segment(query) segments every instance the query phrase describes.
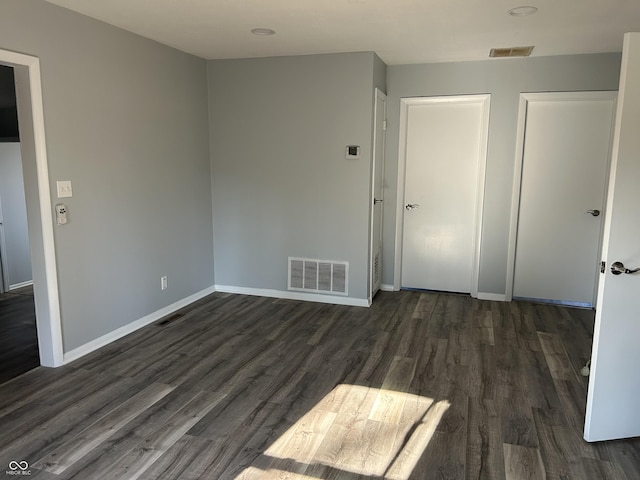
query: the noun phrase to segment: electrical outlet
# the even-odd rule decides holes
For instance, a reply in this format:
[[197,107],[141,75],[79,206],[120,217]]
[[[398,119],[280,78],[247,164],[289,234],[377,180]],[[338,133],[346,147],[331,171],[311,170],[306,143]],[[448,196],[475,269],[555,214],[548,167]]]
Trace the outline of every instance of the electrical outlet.
[[162,276],[161,279],[161,290],[166,290],[168,287],[168,281],[167,276]]

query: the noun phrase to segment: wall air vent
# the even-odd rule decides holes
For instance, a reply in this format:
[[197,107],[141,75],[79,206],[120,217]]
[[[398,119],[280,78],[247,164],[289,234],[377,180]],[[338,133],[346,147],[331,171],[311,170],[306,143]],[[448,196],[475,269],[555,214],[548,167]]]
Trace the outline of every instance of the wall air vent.
[[530,56],[535,46],[523,46],[521,47],[497,48],[491,48],[489,56],[493,58],[516,57],[526,57]]
[[293,257],[289,257],[288,262],[288,289],[313,293],[328,293],[338,295],[348,295],[348,262],[330,261]]
[[375,253],[373,264],[373,285],[377,284],[380,278],[380,256],[381,252],[379,251]]

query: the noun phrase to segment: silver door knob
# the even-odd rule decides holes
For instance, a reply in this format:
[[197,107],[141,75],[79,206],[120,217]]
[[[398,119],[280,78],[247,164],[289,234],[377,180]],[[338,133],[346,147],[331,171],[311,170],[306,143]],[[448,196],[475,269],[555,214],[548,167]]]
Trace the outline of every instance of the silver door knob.
[[595,217],[599,216],[601,212],[599,210],[595,209],[591,210],[588,210],[584,213],[590,214]]
[[419,204],[408,204],[404,206],[406,210],[411,210],[419,208]]
[[640,268],[631,269],[625,268],[624,264],[621,262],[614,262],[611,266],[611,270],[612,274],[617,275],[619,275],[623,273],[626,274],[631,274],[640,271]]

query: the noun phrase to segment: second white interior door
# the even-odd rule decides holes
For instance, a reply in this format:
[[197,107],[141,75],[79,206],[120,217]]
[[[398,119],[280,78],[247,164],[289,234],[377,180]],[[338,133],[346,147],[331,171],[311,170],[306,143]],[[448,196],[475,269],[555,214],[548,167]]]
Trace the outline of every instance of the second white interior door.
[[405,172],[403,215],[402,266],[401,287],[477,294],[477,278],[480,223],[488,126],[489,95],[474,95],[470,96],[403,99],[403,129],[406,135],[404,150]]
[[594,301],[604,207],[607,169],[610,150],[615,92],[576,92],[561,93],[523,94],[522,108],[526,108],[526,116],[523,143],[521,188],[513,290],[514,297],[548,300],[590,307]]

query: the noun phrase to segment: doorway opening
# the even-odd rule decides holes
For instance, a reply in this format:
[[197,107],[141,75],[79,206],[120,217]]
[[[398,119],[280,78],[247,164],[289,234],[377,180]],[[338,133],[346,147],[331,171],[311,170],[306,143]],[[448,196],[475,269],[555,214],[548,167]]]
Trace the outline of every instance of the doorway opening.
[[33,296],[34,300],[40,365],[52,367],[64,364],[60,311],[54,242],[52,210],[44,126],[44,119],[39,58],[31,56],[0,49],[0,65],[13,67],[17,105],[18,127],[20,135],[20,151],[24,181],[29,243],[33,280]]
[[10,380],[40,365],[37,336],[32,271],[29,247],[28,227],[18,121],[14,71],[12,67],[0,65],[0,328],[2,332],[0,336],[0,383]]

